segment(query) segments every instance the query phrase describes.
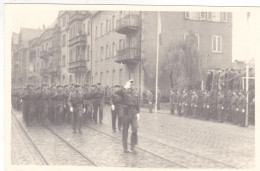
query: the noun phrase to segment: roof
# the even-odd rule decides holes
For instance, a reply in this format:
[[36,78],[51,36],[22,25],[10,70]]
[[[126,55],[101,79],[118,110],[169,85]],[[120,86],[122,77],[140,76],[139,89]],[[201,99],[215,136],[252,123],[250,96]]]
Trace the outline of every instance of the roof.
[[21,28],[20,33],[20,41],[28,41],[36,37],[40,36],[40,34],[41,34],[43,30],[39,29],[23,28]]
[[19,33],[14,33],[13,31],[12,38],[12,44],[18,44],[19,42]]

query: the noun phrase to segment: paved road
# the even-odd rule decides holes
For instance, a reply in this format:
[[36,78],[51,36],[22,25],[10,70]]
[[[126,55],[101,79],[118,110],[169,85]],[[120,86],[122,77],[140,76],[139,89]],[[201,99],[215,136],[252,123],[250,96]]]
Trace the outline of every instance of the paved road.
[[[254,155],[255,148],[254,133],[255,131],[253,127],[243,128],[233,125],[210,122],[172,116],[168,114],[160,114],[141,112],[141,116],[139,130],[139,135],[138,154],[124,154],[121,143],[121,132],[112,133],[110,109],[107,106],[104,111],[104,124],[90,124],[85,126],[82,135],[73,133],[70,125],[64,124],[60,126],[50,125],[51,129],[92,160],[99,166],[135,167],[163,167],[180,168],[183,166],[191,168],[228,168],[232,166],[240,168],[250,168],[254,167]],[[50,155],[49,149],[56,152],[61,159],[66,158],[67,155],[58,150],[56,141],[50,141],[43,149]],[[45,133],[37,125],[27,130],[29,134],[40,133],[41,137],[35,137],[36,142],[40,141],[46,137]],[[71,159],[71,164],[78,165],[77,161]],[[21,118],[21,114],[16,112],[16,115]],[[61,161],[56,164],[63,164]],[[17,145],[12,143],[12,147]],[[11,152],[16,154],[15,150]]]

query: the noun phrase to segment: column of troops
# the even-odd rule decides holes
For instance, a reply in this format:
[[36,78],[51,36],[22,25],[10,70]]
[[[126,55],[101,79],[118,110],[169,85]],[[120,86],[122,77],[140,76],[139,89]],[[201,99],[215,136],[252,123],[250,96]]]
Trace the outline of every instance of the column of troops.
[[[32,126],[35,121],[43,125],[50,124],[48,123],[52,122],[56,124],[60,124],[63,122],[67,122],[72,123],[74,132],[81,132],[82,124],[90,122],[102,123],[103,119],[103,108],[105,103],[107,99],[107,93],[101,84],[101,83],[91,85],[87,84],[83,86],[76,84],[61,86],[63,85],[53,86],[49,87],[48,85],[44,84],[38,87],[31,84],[27,85],[26,88],[12,89],[12,107],[18,111],[22,111],[24,120],[27,126]],[[121,118],[123,114],[121,105],[122,99],[114,93],[113,93],[116,89],[122,86],[117,85],[111,88],[110,87],[109,98],[109,103],[114,104],[116,108],[112,113],[113,130],[115,131],[116,128],[115,123],[117,116],[120,118],[118,122],[118,129],[121,130],[122,126]]]
[[[246,82],[241,80],[246,76],[245,69],[242,70],[226,69],[227,70],[219,69],[208,70],[208,72],[205,90],[171,89],[170,92],[170,106],[171,114],[175,115],[208,120],[212,120],[222,122],[230,122],[237,125],[244,126],[246,125],[246,118],[247,96],[246,92],[249,96],[248,107],[249,118],[249,124],[254,124],[255,112],[255,104],[254,81],[249,83],[249,91],[247,92],[245,91]],[[254,77],[254,69],[250,67],[249,74],[250,78]]]

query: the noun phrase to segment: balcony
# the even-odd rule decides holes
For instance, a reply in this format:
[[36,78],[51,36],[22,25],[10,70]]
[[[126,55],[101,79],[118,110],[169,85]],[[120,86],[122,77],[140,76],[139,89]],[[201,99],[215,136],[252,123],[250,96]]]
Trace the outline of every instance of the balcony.
[[74,37],[69,40],[69,47],[75,45],[80,45],[81,46],[86,45],[87,41],[86,34],[85,33],[82,33],[78,34],[78,35]]
[[69,73],[85,72],[86,72],[87,68],[88,70],[87,64],[87,60],[77,60],[79,61],[70,62],[69,64],[69,68],[68,66]]
[[48,57],[51,56],[52,56],[53,52],[53,48],[49,48],[47,52],[47,50],[41,51],[39,55],[41,59],[46,60],[48,60]]
[[116,27],[115,31],[118,33],[123,34],[131,34],[137,31],[139,26],[139,16],[137,15],[128,15],[118,20],[117,21]]
[[118,63],[120,63],[128,65],[136,65],[140,59],[140,48],[130,47],[117,51],[117,59],[115,61]]
[[46,68],[41,68],[40,70],[40,74],[43,76],[45,76],[49,75],[48,69]]
[[73,13],[69,18],[68,24],[70,24],[76,21],[81,21],[85,19],[88,15],[88,13],[86,12],[81,11],[77,11]]

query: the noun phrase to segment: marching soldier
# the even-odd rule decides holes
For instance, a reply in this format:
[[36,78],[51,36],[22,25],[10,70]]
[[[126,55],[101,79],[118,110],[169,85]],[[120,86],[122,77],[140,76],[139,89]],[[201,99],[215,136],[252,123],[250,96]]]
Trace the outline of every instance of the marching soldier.
[[209,99],[210,95],[209,92],[205,91],[204,95],[203,96],[203,119],[204,119],[208,120],[209,118],[209,106],[210,108],[209,103]]
[[196,117],[198,118],[202,118],[203,116],[203,94],[204,92],[203,91],[199,91],[198,98],[198,104],[196,110]]
[[39,86],[39,87],[35,89],[35,97],[36,95],[35,103],[36,111],[35,112],[35,116],[37,120],[38,123],[41,123],[40,108],[41,102],[40,98],[41,94],[41,86]]
[[59,85],[55,88],[57,88],[57,90],[54,96],[53,97],[54,105],[55,103],[54,110],[54,122],[57,124],[61,124],[64,111],[65,100],[64,102],[64,100],[65,92],[63,88],[63,86]]
[[111,98],[110,101],[111,106],[112,120],[112,126],[113,132],[116,132],[116,118],[118,118],[118,130],[121,131],[122,127],[123,123],[122,125],[123,111],[123,98],[114,92],[117,92],[120,88],[120,86],[119,85],[115,85],[110,97]]
[[25,90],[26,90],[23,95],[22,97],[23,107],[22,105],[23,114],[23,118],[25,122],[27,127],[30,126],[28,127],[32,126],[32,117],[35,112],[35,97],[34,86],[31,84],[29,84]]
[[210,118],[213,120],[217,120],[218,116],[217,109],[217,102],[218,94],[216,90],[215,90],[211,93],[210,102]]
[[39,109],[40,111],[39,110],[40,120],[42,125],[46,125],[47,124],[47,120],[49,105],[49,101],[48,103],[49,97],[49,90],[47,85],[45,84],[44,83],[41,87],[41,91],[39,99],[40,103]]
[[218,119],[218,121],[222,123],[224,119],[224,115],[223,117],[224,113],[224,105],[225,101],[224,96],[222,91],[221,90],[218,92],[217,105]]
[[75,85],[73,90],[70,94],[68,99],[68,103],[70,108],[70,112],[74,113],[73,114],[72,121],[73,119],[73,127],[74,133],[78,133],[79,131],[81,134],[82,120],[82,113],[86,112],[85,111],[85,109],[83,107],[83,95],[82,90],[80,86],[81,85]]
[[102,83],[97,83],[96,87],[95,88],[92,96],[93,100],[94,114],[94,120],[96,124],[98,123],[97,120],[97,112],[99,109],[99,123],[102,123],[103,119],[103,114],[104,98],[104,89],[101,84]]
[[48,118],[52,121],[54,122],[55,120],[54,121],[55,117],[54,119],[55,112],[55,108],[54,110],[55,106],[55,100],[53,98],[55,95],[56,91],[56,87],[57,86],[53,85],[49,88],[49,109],[48,116],[49,114]]
[[89,84],[85,84],[83,91],[84,103],[85,112],[83,114],[84,121],[90,122],[92,118],[92,106],[91,93],[91,89]]
[[231,104],[232,92],[231,90],[227,90],[229,91],[225,92],[225,103],[224,107],[225,111],[224,119],[223,117],[224,122],[232,122],[232,114],[231,107],[232,109]]
[[161,92],[158,88],[157,90],[157,109],[160,110],[161,94]]
[[122,97],[123,101],[124,108],[123,121],[123,144],[124,152],[127,153],[129,152],[128,149],[127,145],[128,133],[129,126],[131,125],[132,130],[131,141],[131,148],[132,152],[136,153],[135,146],[136,146],[138,142],[137,138],[138,122],[140,116],[139,115],[140,109],[139,105],[138,96],[136,96],[136,93],[133,87],[134,86],[133,81],[134,80],[129,80],[125,85],[124,87],[116,91],[116,95],[117,94]]

